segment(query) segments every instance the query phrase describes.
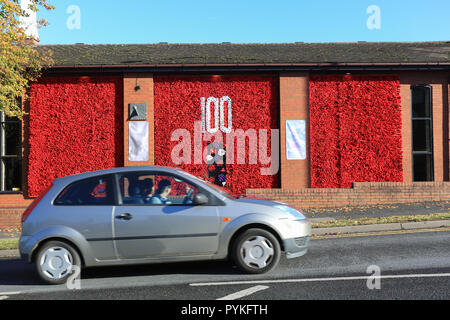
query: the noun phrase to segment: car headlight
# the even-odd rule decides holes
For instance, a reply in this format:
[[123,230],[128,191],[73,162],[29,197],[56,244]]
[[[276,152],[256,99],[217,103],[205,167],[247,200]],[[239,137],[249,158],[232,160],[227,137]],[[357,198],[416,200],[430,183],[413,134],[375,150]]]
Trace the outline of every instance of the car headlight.
[[281,212],[288,214],[292,216],[298,220],[307,218],[304,215],[297,210],[291,207],[284,205],[278,205],[274,207],[279,210]]

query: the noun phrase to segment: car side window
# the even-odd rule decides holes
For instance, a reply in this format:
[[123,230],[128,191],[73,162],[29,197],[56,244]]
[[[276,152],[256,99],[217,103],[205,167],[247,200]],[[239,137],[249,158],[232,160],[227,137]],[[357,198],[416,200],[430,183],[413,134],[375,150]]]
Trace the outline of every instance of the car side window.
[[62,191],[54,201],[54,205],[114,205],[113,183],[111,176],[100,176],[81,180],[71,184]]
[[193,205],[193,196],[199,192],[197,188],[184,180],[178,178],[169,174],[134,173],[127,173],[121,175],[119,179],[119,185],[123,204],[146,205]]

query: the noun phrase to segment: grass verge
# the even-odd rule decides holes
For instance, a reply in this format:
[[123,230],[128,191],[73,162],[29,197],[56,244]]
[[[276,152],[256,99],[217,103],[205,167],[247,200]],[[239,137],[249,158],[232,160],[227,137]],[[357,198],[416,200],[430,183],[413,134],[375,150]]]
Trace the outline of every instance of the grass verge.
[[19,240],[17,239],[9,239],[5,240],[0,240],[0,250],[7,250],[18,249],[19,245]]

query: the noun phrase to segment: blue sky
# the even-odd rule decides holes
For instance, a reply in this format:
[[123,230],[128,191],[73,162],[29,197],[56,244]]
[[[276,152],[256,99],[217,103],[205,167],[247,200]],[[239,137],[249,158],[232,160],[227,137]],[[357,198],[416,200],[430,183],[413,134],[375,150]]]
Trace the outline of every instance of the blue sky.
[[[71,44],[75,43],[98,44],[121,43],[155,43],[159,42],[180,43],[213,43],[222,42],[245,43],[320,42],[381,41],[427,41],[450,40],[450,0],[315,0],[280,0],[276,1],[254,0],[167,0],[161,1],[145,0],[48,0],[57,10],[39,12],[39,17],[47,19],[51,25],[39,30],[41,44]],[[370,5],[375,5],[379,10],[379,15],[367,10]],[[372,30],[366,24],[369,19]]]

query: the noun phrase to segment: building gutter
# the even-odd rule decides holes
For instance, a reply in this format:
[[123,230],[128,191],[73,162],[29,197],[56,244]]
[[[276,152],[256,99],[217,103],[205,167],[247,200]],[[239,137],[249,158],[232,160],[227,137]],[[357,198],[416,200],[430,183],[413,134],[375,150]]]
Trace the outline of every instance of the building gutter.
[[101,73],[119,73],[123,72],[132,73],[150,73],[157,72],[161,73],[184,72],[206,73],[217,72],[272,72],[305,71],[409,71],[450,71],[450,62],[442,62],[432,63],[428,62],[422,63],[332,63],[287,63],[279,64],[133,64],[111,65],[55,65],[44,71],[45,74],[76,73],[84,73],[88,72]]

